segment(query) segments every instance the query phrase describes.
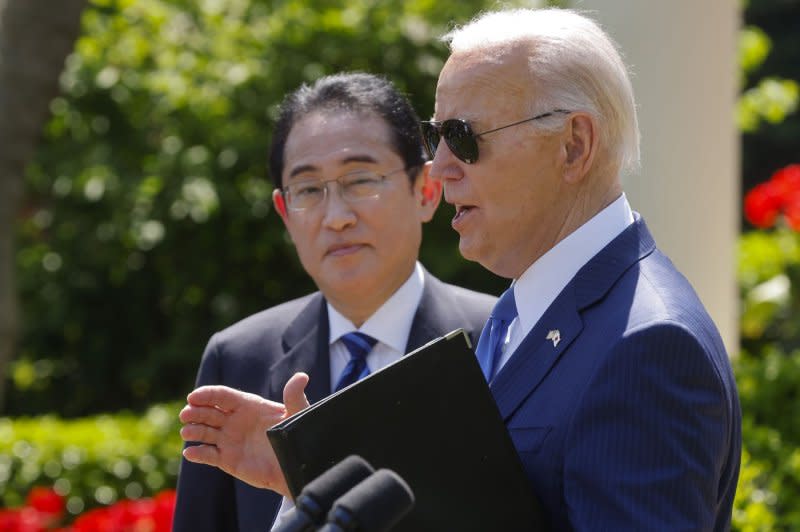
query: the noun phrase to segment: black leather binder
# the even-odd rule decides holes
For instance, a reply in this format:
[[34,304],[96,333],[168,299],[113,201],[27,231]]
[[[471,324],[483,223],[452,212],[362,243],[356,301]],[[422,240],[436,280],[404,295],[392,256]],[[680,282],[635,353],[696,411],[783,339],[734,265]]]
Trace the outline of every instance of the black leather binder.
[[293,496],[298,496],[304,485],[350,454],[360,455],[376,468],[387,468],[395,471],[409,484],[416,497],[415,508],[392,530],[410,532],[433,531],[533,531],[546,529],[539,504],[523,471],[521,463],[465,334],[459,329],[416,350],[401,359],[281,422],[267,432]]

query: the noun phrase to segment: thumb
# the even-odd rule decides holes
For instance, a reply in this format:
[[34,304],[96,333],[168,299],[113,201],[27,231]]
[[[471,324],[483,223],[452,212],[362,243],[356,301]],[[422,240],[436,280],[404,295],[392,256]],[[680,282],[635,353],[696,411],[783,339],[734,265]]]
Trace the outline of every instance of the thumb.
[[294,374],[287,382],[284,388],[283,395],[284,402],[288,415],[292,415],[297,412],[309,406],[309,403],[304,393],[305,388],[309,381],[309,376],[304,373],[300,372]]

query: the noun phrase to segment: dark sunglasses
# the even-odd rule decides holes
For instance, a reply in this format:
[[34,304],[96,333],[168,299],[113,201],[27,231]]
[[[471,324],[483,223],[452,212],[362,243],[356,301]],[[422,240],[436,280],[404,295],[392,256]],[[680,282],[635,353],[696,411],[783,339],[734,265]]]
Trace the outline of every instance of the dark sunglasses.
[[461,119],[450,119],[442,121],[421,121],[421,131],[423,144],[428,156],[432,160],[435,155],[440,139],[444,139],[451,152],[459,159],[469,165],[477,162],[479,153],[477,141],[478,137],[527,122],[538,120],[557,114],[568,114],[572,111],[557,109],[536,116],[479,133],[474,133],[469,123]]

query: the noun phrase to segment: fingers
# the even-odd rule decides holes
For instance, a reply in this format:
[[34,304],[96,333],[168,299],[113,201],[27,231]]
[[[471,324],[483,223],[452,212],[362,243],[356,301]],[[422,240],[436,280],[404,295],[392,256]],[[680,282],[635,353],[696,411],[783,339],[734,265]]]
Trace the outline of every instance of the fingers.
[[309,406],[309,403],[304,393],[305,388],[310,380],[307,374],[300,372],[293,375],[287,382],[284,388],[283,395],[284,402],[288,416],[291,415]]
[[225,421],[226,414],[214,407],[207,407],[188,405],[180,411],[179,418],[182,423],[198,423],[217,428],[221,427]]
[[226,386],[214,385],[212,386],[203,386],[196,389],[187,396],[187,401],[190,405],[201,406],[212,406],[228,412],[235,410],[249,399],[252,400],[251,396],[258,398],[258,396],[244,392]]
[[196,445],[187,447],[183,451],[183,455],[188,461],[196,463],[209,465],[218,467],[220,462],[220,456],[219,451],[214,445]]
[[219,430],[205,425],[197,424],[189,424],[183,426],[180,430],[180,434],[182,439],[187,442],[197,442],[215,446],[219,442],[220,434]]
[[267,400],[258,395],[241,391],[227,386],[213,385],[215,386],[202,386],[193,391],[187,396],[188,408],[202,407],[215,409],[225,414],[240,412],[245,415],[269,418],[285,416],[285,408],[283,404]]

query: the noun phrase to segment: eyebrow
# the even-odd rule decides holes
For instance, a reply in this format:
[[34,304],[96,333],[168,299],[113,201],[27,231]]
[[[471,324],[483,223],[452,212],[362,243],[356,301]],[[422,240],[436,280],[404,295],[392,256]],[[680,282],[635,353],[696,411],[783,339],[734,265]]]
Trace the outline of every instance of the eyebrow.
[[[357,162],[368,163],[377,163],[378,161],[372,156],[365,154],[354,155],[348,156],[340,160],[338,164],[343,165]],[[309,164],[305,164],[293,168],[288,177],[290,179],[302,173],[316,171],[320,169],[317,166]]]

